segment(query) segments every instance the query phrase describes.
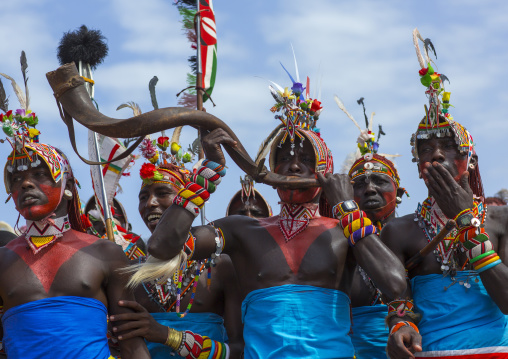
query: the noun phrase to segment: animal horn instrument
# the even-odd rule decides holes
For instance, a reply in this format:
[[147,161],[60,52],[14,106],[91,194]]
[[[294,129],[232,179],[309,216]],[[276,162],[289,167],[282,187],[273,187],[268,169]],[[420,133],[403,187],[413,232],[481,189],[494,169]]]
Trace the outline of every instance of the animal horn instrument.
[[139,137],[139,139],[120,156],[107,162],[114,162],[130,154],[139,144],[146,135],[186,125],[208,131],[221,128],[231,136],[237,143],[236,147],[224,145],[225,150],[239,167],[256,181],[276,187],[292,189],[314,187],[318,187],[319,183],[314,179],[305,179],[289,176],[278,175],[267,170],[262,160],[258,165],[253,161],[233,131],[222,121],[209,113],[181,107],[171,107],[159,109],[126,119],[117,119],[106,116],[99,112],[93,104],[84,86],[85,80],[79,76],[75,63],[70,63],[46,74],[49,83],[53,90],[63,122],[67,125],[72,146],[77,155],[87,164],[100,164],[87,160],[79,155],[75,141],[73,118],[88,129],[106,136],[125,138]]

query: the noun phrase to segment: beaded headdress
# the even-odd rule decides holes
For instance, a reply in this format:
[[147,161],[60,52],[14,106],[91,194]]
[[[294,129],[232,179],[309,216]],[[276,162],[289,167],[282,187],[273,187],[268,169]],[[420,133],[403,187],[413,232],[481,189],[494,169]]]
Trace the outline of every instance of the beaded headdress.
[[379,142],[381,135],[385,135],[381,125],[378,125],[379,130],[377,138],[372,130],[373,126],[374,111],[371,115],[370,122],[367,116],[363,97],[356,102],[363,107],[364,116],[366,125],[364,130],[347,110],[342,101],[336,96],[334,96],[335,101],[340,109],[346,114],[360,131],[360,135],[357,139],[357,143],[358,149],[353,156],[354,162],[351,166],[349,162],[345,167],[349,177],[353,180],[358,177],[363,176],[369,177],[373,173],[377,173],[388,176],[399,188],[400,184],[400,178],[393,162],[386,157],[398,157],[398,155],[378,154],[379,146]]
[[15,93],[18,98],[21,108],[15,111],[7,110],[8,101],[5,96],[5,92],[2,85],[1,91],[3,108],[4,114],[0,114],[0,120],[2,124],[2,129],[7,136],[6,141],[12,146],[12,151],[7,158],[7,162],[4,168],[4,184],[7,192],[9,195],[11,191],[10,184],[10,175],[14,170],[19,171],[24,171],[31,167],[36,167],[41,164],[41,159],[49,169],[55,183],[61,182],[61,198],[65,188],[66,180],[72,176],[71,170],[67,159],[63,156],[53,147],[47,144],[39,143],[39,138],[40,132],[35,128],[38,123],[38,118],[35,113],[31,111],[30,107],[27,83],[27,62],[25,53],[23,50],[20,59],[25,88],[25,92],[22,91],[13,78],[2,73],[0,75],[11,81]]
[[[450,81],[445,75],[439,73],[432,67],[431,63],[435,63],[430,59],[429,52],[429,48],[437,58],[435,49],[430,39],[424,39],[416,28],[413,31],[413,40],[419,64],[421,68],[419,72],[421,84],[426,88],[425,94],[427,95],[429,104],[424,106],[425,110],[425,115],[420,122],[416,131],[412,136],[410,141],[412,148],[413,162],[419,162],[418,151],[418,140],[434,137],[454,137],[460,153],[467,156],[467,164],[469,165],[474,154],[476,155],[472,136],[466,128],[459,123],[455,121],[449,112],[450,105],[450,92],[445,92],[444,81]],[[471,188],[474,194],[480,197],[484,197],[483,188],[479,171],[478,164],[475,164],[475,174],[470,175],[469,180]],[[424,52],[420,51],[419,40],[424,44]]]
[[[282,87],[273,82],[271,83],[276,87],[269,86],[270,91],[276,102],[274,106],[270,109],[273,113],[279,113],[274,116],[283,123],[271,134],[272,141],[269,147],[271,150],[269,160],[270,167],[273,171],[275,167],[275,160],[276,148],[281,146],[289,139],[293,150],[296,136],[300,139],[300,146],[303,146],[303,142],[306,138],[310,142],[314,150],[316,162],[314,171],[322,173],[333,173],[333,160],[331,152],[319,134],[319,130],[316,126],[317,121],[322,111],[321,101],[310,98],[310,81],[307,76],[306,88],[300,81],[297,64],[295,58],[296,76],[296,81],[286,69],[282,66],[289,76],[293,84],[290,90]],[[267,140],[263,143],[268,145]],[[291,154],[295,154],[292,149]]]
[[254,184],[252,178],[247,175],[244,178],[240,177],[241,189],[234,194],[229,203],[226,212],[226,216],[230,215],[230,208],[233,201],[240,197],[242,203],[248,203],[250,198],[255,198],[253,199],[260,198],[265,205],[270,216],[272,216],[272,211],[271,207],[266,199],[262,196],[260,192],[254,188]]

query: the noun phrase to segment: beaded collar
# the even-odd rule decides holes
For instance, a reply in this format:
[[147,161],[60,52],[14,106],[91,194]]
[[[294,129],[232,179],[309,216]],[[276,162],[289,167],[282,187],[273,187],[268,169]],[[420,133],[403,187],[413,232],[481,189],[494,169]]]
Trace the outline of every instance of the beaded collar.
[[[146,282],[142,284],[144,288],[151,300],[155,302],[163,312],[180,312],[180,301],[190,290],[192,293],[192,300],[194,297],[200,274],[207,264],[199,261],[187,261],[186,266],[175,273],[173,277],[168,279],[165,283],[161,284],[154,282]],[[144,261],[145,257],[141,257],[139,261]],[[181,314],[183,316],[187,314],[188,310]]]
[[279,216],[279,227],[287,242],[306,229],[312,219],[321,217],[319,213],[319,204],[315,203],[295,204],[281,203],[281,210]]
[[54,243],[59,238],[63,236],[63,233],[71,229],[71,226],[67,215],[62,217],[52,219],[51,217],[40,221],[33,221],[27,220],[26,223],[27,230],[24,235],[27,242],[34,253],[35,254],[44,248]]
[[[441,230],[448,219],[441,211],[434,198],[428,197],[422,204],[418,203],[418,208],[415,213],[415,220],[423,231],[429,243]],[[454,240],[458,233],[458,231],[455,227],[437,247],[434,251],[437,260],[441,265],[441,270],[445,275],[450,274],[453,278],[456,273],[460,269],[457,257],[459,248],[461,248],[460,243]],[[486,208],[481,201],[475,199],[473,214],[479,219],[483,225],[486,215]]]

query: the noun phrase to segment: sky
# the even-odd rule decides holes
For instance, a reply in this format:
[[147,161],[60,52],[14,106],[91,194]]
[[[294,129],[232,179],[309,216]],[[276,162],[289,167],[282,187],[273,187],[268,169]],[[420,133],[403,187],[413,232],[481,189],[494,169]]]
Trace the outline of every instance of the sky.
[[[508,36],[508,2],[461,0],[415,2],[407,1],[270,0],[250,1],[215,0],[214,4],[218,41],[218,70],[213,97],[216,107],[206,102],[206,110],[229,124],[253,158],[261,142],[278,123],[269,110],[273,103],[267,79],[286,87],[292,85],[279,62],[294,73],[291,43],[294,47],[301,77],[310,76],[312,95],[320,92],[324,110],[319,120],[322,136],[333,152],[336,172],[347,155],[355,150],[358,130],[332,100],[335,94],[340,97],[348,110],[360,122],[364,114],[356,101],[364,96],[368,114],[375,111],[374,128],[380,123],[387,135],[380,139],[380,152],[401,155],[396,161],[402,184],[412,196],[404,199],[396,212],[400,215],[412,213],[428,193],[411,158],[409,140],[424,112],[424,105],[427,101],[418,74],[419,67],[412,41],[412,31],[416,26],[423,36],[432,40],[437,51],[436,70],[451,79],[445,86],[451,93],[452,115],[473,134],[486,195],[491,195],[508,186],[508,162],[503,151],[508,131],[505,104],[508,100],[508,48],[504,45]],[[0,38],[3,50],[0,59],[0,71],[14,77],[21,85],[20,54],[23,49],[28,57],[31,107],[38,114],[42,141],[58,146],[68,155],[81,186],[80,196],[84,202],[92,195],[89,169],[73,152],[45,74],[59,67],[55,51],[63,33],[85,25],[92,29],[100,29],[107,40],[109,55],[94,73],[96,99],[103,114],[123,119],[132,116],[128,109],[115,111],[120,104],[133,100],[146,112],[152,110],[147,84],[155,74],[159,79],[157,93],[160,108],[176,106],[176,94],[186,86],[187,58],[194,53],[181,30],[180,18],[173,0],[89,0],[85,2],[53,0],[0,1]],[[116,196],[124,204],[134,231],[146,238],[150,235],[137,211],[141,158],[120,183],[123,191]],[[240,188],[239,177],[243,174],[228,157],[228,173],[206,207],[206,218],[212,220],[223,216],[230,198]],[[271,187],[255,184],[278,214],[278,197]],[[17,220],[17,213],[11,201],[4,205],[0,219],[14,225]],[[87,153],[87,131],[78,124],[77,139],[80,152]],[[181,140],[185,147],[196,138],[195,130],[185,127]],[[13,110],[19,106],[8,82],[3,81]],[[0,148],[0,158],[6,158],[10,147],[4,143]]]

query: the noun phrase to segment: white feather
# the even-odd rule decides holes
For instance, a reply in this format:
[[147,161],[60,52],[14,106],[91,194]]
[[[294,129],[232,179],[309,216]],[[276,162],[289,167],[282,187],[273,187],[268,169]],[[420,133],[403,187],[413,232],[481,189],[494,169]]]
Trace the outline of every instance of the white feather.
[[11,81],[12,86],[20,104],[21,109],[23,109],[27,111],[30,109],[27,107],[25,95],[23,91],[21,89],[17,84],[14,79],[7,75],[3,73],[0,73],[0,75]]
[[129,102],[122,104],[116,108],[117,111],[124,108],[130,108],[133,112],[134,116],[137,116],[141,114],[142,112],[138,104],[134,102],[130,101]]
[[300,80],[298,67],[296,57],[292,43],[291,42],[291,46],[293,54],[295,65],[296,75],[296,79],[299,84],[300,82]]
[[360,131],[361,133],[362,129],[353,117],[346,109],[344,105],[340,99],[337,95],[334,95],[334,99],[340,109],[352,120],[355,125]]
[[369,131],[371,131],[372,133],[373,125],[373,118],[375,114],[375,112],[373,112],[372,111],[371,116],[369,123]]

